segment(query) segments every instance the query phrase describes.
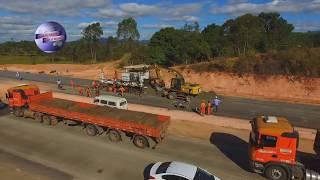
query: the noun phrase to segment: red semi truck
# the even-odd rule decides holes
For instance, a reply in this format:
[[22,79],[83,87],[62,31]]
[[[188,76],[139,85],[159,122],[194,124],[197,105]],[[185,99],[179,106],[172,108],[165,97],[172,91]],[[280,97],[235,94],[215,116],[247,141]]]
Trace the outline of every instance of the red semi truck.
[[10,109],[12,110],[14,115],[20,117],[31,117],[40,122],[50,125],[54,125],[61,121],[65,122],[67,124],[72,123],[84,126],[86,133],[90,136],[105,134],[107,135],[110,141],[115,142],[121,141],[126,136],[130,137],[135,145],[140,148],[150,147],[154,147],[165,138],[167,129],[170,121],[170,117],[166,116],[147,113],[142,112],[138,112],[107,107],[61,99],[53,98],[52,92],[49,92],[40,94],[39,88],[34,85],[23,85],[8,89],[8,91],[6,96],[8,100]]
[[[299,135],[298,133],[286,118],[282,117],[268,116],[263,116],[255,118],[251,121],[252,129],[250,133],[249,144],[249,150],[250,166],[252,171],[258,173],[263,174],[270,180],[320,180],[320,174],[314,171],[308,169],[302,164],[297,161],[297,151],[299,143]],[[314,149],[317,154],[320,150],[320,131],[317,132],[314,144]]]

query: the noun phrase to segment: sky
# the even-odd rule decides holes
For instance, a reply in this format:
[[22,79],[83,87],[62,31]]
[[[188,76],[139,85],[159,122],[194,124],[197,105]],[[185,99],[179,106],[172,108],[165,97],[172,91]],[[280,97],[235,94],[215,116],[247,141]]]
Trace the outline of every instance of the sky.
[[100,22],[104,32],[103,37],[116,36],[117,25],[123,18],[134,17],[137,21],[141,40],[149,40],[153,33],[165,27],[171,27],[180,28],[186,23],[198,21],[202,29],[209,24],[215,23],[221,25],[226,20],[248,13],[257,14],[261,12],[278,12],[290,23],[294,25],[297,32],[316,31],[320,30],[320,0],[220,0],[138,0],[135,1],[129,0],[51,0],[0,0],[0,42],[10,41],[33,40],[35,29],[42,23],[49,21],[55,21],[63,25],[67,33],[67,40],[72,41],[81,38],[81,31],[88,25],[95,22]]

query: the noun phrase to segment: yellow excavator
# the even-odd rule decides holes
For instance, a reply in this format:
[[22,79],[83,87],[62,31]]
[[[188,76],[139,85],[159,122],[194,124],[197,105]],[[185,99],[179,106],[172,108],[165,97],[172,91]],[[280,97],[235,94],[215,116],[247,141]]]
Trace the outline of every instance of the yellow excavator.
[[201,88],[199,84],[187,83],[186,84],[185,80],[182,75],[177,71],[172,68],[169,69],[169,73],[170,72],[174,74],[174,78],[171,79],[170,87],[166,89],[164,81],[162,78],[160,69],[157,65],[153,65],[152,68],[155,71],[156,77],[150,80],[151,86],[155,88],[156,90],[164,92],[162,94],[162,95],[170,99],[181,99],[188,100],[190,96],[196,96],[201,92]]

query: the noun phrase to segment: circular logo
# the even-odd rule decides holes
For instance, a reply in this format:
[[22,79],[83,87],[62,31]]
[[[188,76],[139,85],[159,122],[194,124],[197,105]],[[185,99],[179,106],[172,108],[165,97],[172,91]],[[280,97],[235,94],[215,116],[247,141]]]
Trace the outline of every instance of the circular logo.
[[37,46],[44,52],[49,53],[53,53],[58,51],[64,46],[66,39],[66,34],[65,30],[62,25],[56,22],[47,22],[42,24],[36,29],[35,36],[34,38]]

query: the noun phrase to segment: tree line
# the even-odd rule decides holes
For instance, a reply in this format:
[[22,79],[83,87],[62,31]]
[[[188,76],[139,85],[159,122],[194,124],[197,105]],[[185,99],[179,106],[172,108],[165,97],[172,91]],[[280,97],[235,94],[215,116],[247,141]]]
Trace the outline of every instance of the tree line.
[[[161,29],[153,34],[148,42],[140,41],[140,34],[137,27],[137,23],[134,18],[128,18],[119,22],[116,37],[101,38],[103,34],[103,30],[100,23],[93,23],[84,28],[82,32],[82,38],[76,41],[66,43],[65,47],[51,58],[56,61],[63,60],[68,60],[75,63],[93,63],[119,59],[125,55],[128,57],[123,64],[138,64],[142,63],[151,64],[159,64],[165,66],[170,66],[210,61],[211,70],[217,71],[245,72],[266,74],[300,74],[310,76],[320,76],[320,65],[317,50],[313,50],[320,46],[320,32],[294,32],[294,26],[286,21],[279,13],[261,13],[257,15],[246,14],[233,19],[226,20],[222,25],[210,24],[201,30],[198,22],[186,23],[183,27],[179,28],[169,27]],[[45,56],[45,54],[38,50],[34,42],[23,41],[19,42],[7,42],[0,44],[0,55],[39,55]],[[230,57],[238,57],[238,60],[234,61],[227,60]],[[273,67],[274,70],[268,70],[268,67]]]

